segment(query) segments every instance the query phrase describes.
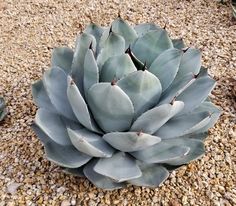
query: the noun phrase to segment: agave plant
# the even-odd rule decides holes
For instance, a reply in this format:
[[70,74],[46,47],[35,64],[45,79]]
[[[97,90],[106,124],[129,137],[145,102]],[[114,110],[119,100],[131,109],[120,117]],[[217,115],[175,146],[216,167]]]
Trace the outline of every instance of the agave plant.
[[42,79],[33,84],[32,93],[38,109],[33,127],[44,145],[47,158],[53,162],[63,167],[65,171],[81,176],[85,176],[98,187],[106,189],[121,188],[128,184],[141,186],[158,187],[168,176],[170,171],[199,157],[204,154],[204,145],[203,141],[207,135],[207,131],[217,121],[221,111],[208,99],[208,95],[215,85],[215,81],[208,75],[207,70],[201,66],[201,54],[199,50],[192,48],[185,48],[182,39],[171,40],[166,30],[152,24],[140,24],[133,27],[128,25],[124,20],[118,18],[108,27],[104,28],[91,23],[77,39],[75,50],[65,47],[55,48],[52,54],[51,69],[45,72]]
[[0,121],[2,121],[7,114],[7,111],[5,101],[3,97],[0,97]]

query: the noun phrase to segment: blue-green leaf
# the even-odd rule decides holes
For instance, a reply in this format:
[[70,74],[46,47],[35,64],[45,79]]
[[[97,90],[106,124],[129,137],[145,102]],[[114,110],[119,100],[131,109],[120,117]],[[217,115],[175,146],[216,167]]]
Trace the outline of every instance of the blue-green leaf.
[[174,48],[181,49],[185,48],[185,45],[182,38],[178,39],[172,39],[172,41]]
[[95,185],[99,188],[106,189],[104,190],[109,190],[118,189],[123,187],[127,185],[124,183],[120,183],[116,182],[110,178],[100,174],[94,171],[94,167],[96,164],[98,160],[93,160],[87,164],[86,165],[84,168],[84,173],[87,178]]
[[176,117],[175,117],[170,120],[158,130],[155,134],[155,135],[159,136],[163,139],[166,139],[178,137],[183,135],[188,134],[194,133],[198,131],[202,133],[201,128],[205,127],[210,121],[210,116],[209,112],[200,112],[196,113],[190,113]]
[[68,133],[71,141],[74,146],[80,151],[88,155],[95,157],[101,157],[106,158],[111,157],[114,151],[114,149],[104,141],[100,135],[96,134],[85,129],[78,130],[74,130],[69,128],[67,128]]
[[90,48],[85,55],[84,66],[84,75],[83,84],[85,97],[87,98],[88,89],[94,84],[99,82],[99,71],[96,60],[95,59],[93,52]]
[[73,61],[73,57],[74,53],[73,50],[67,47],[57,47],[59,48],[54,48],[53,50],[51,62],[52,67],[58,66],[59,67],[64,70],[64,71],[66,74],[70,73],[71,69],[72,61]]
[[127,95],[116,85],[111,85],[111,83],[99,83],[94,85],[89,89],[88,96],[88,103],[95,119],[98,124],[102,130],[106,132],[119,131],[124,131],[130,128],[133,118],[134,113],[134,109],[131,101]]
[[83,97],[84,95],[83,83],[84,73],[84,62],[85,56],[90,46],[91,46],[94,51],[95,51],[96,47],[96,39],[92,35],[84,33],[83,33],[77,38],[76,43],[76,45],[73,59],[72,66],[72,77],[74,81],[78,87]]
[[154,75],[148,71],[146,69],[145,71],[139,70],[128,75],[117,82],[117,85],[128,95],[132,102],[134,106],[135,118],[136,118],[141,114],[143,113],[157,104],[161,94],[162,90],[162,88],[159,79]]
[[136,68],[128,54],[122,54],[122,55],[111,57],[105,62],[101,70],[100,79],[101,82],[110,82],[113,80],[118,80],[132,72],[136,71]]
[[129,179],[129,183],[130,183],[137,186],[153,187],[157,187],[161,184],[168,178],[169,174],[168,170],[164,167],[160,165],[156,164],[147,164],[141,163],[143,164],[139,164],[139,166],[142,172],[142,176],[138,178],[130,180]]
[[135,160],[128,154],[121,152],[117,152],[110,158],[103,158],[99,159],[99,160],[94,167],[94,171],[100,174],[108,177],[112,179],[117,182],[121,182],[140,177],[142,173],[137,164]]
[[173,48],[172,42],[167,33],[164,29],[157,29],[159,30],[150,31],[141,37],[139,38],[132,44],[131,49],[135,56],[142,62],[146,62],[148,68],[151,64],[156,58],[159,55],[164,51],[170,48]]
[[68,77],[67,96],[73,111],[76,117],[81,124],[90,130],[91,130],[98,133],[102,133],[98,127],[90,114],[89,110],[86,103],[81,94],[78,88],[73,81],[69,75]]
[[201,54],[200,50],[192,48],[189,48],[183,55],[180,63],[179,70],[177,74],[176,78],[182,78],[185,74],[190,73],[190,72],[194,74],[198,74],[200,70],[201,66]]
[[162,53],[154,60],[149,69],[150,72],[157,76],[161,83],[163,93],[166,89],[167,89],[174,79],[176,75],[179,68],[180,62],[183,52],[180,50],[174,48],[166,50]]
[[43,143],[45,148],[46,157],[51,161],[63,167],[73,168],[77,168],[80,167],[88,162],[92,157],[89,156],[80,152],[72,145],[62,145],[58,144],[55,142],[49,137],[36,125],[32,125],[32,127],[37,135]]
[[135,30],[138,36],[138,37],[142,37],[144,35],[148,32],[153,30],[157,30],[161,28],[153,23],[141,23],[143,24],[139,24],[135,26],[134,25],[134,30]]
[[144,149],[161,141],[161,138],[144,133],[140,132],[114,132],[112,133],[108,133],[103,136],[104,141],[105,140],[111,145],[115,148],[121,151],[128,152],[136,151]]
[[109,58],[113,56],[117,56],[123,54],[125,50],[125,41],[123,37],[119,35],[114,33],[115,32],[110,32],[108,38],[105,40],[104,45],[99,54],[97,58],[97,63],[100,71],[103,65]]
[[67,76],[63,70],[58,67],[54,67],[50,70],[46,71],[43,77],[43,83],[49,97],[52,103],[58,112],[59,113],[69,119],[76,121],[76,118],[73,112],[67,97]]
[[176,101],[172,104],[164,104],[147,111],[138,118],[133,124],[130,130],[131,131],[142,131],[149,134],[153,134],[154,133],[171,118],[181,111],[183,109],[184,105],[184,103],[179,101]]
[[43,81],[41,80],[39,80],[32,84],[32,93],[34,101],[38,107],[43,108],[52,112],[56,112],[56,110],[50,100],[43,84]]
[[118,17],[117,19],[112,22],[112,30],[113,32],[118,34],[122,36],[125,40],[125,48],[128,48],[131,43],[138,37],[134,29],[130,26],[122,19]]

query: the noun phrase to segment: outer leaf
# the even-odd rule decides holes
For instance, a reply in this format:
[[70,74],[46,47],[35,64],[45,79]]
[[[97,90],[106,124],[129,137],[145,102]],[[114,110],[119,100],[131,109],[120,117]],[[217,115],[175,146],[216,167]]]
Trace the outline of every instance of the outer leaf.
[[141,23],[143,24],[139,24],[134,27],[134,29],[139,37],[141,37],[147,33],[148,32],[153,30],[157,30],[161,28],[160,27],[155,25],[154,23]]
[[52,112],[56,112],[56,110],[52,104],[50,99],[49,98],[42,81],[43,80],[39,80],[32,84],[32,93],[34,101],[38,107],[43,108]]
[[176,99],[180,101],[183,101],[185,104],[184,109],[178,114],[180,115],[191,111],[201,104],[208,96],[211,91],[214,87],[216,83],[215,80],[214,80],[208,76],[204,76],[199,78],[198,78],[187,88],[179,95],[178,95]]
[[160,165],[156,164],[142,164],[141,163],[140,168],[142,172],[142,176],[138,178],[130,180],[129,179],[129,183],[133,184],[133,185],[149,187],[157,187],[161,184],[168,178],[169,174],[168,170],[164,167]]
[[97,63],[94,56],[93,52],[90,48],[85,55],[84,66],[84,75],[83,84],[85,97],[87,98],[88,89],[94,84],[99,82],[99,76]]
[[131,101],[127,95],[116,85],[112,85],[109,83],[100,83],[94,85],[89,89],[88,98],[88,103],[96,121],[100,127],[106,132],[118,131],[122,131],[127,130],[130,126],[132,122],[134,113],[134,109]]
[[94,169],[93,169],[97,162],[97,160],[94,160],[85,165],[84,172],[84,173],[87,178],[95,185],[100,188],[108,190],[118,189],[123,187],[127,185],[124,183],[119,183],[115,182],[110,178],[102,175],[94,171]]
[[167,33],[164,29],[160,29],[152,31],[151,31],[147,33],[141,37],[137,39],[138,40],[134,42],[131,48],[131,49],[134,54],[140,61],[145,62],[147,63],[147,67],[149,67],[151,64],[156,58],[159,55],[164,51],[170,48],[173,48],[172,42]]
[[75,51],[72,64],[72,77],[74,81],[78,87],[83,97],[84,93],[83,85],[84,71],[84,62],[85,56],[91,44],[93,49],[95,52],[96,46],[96,39],[92,35],[84,33],[82,33],[77,39]]
[[185,48],[185,45],[182,38],[178,39],[172,39],[172,41],[174,48],[181,49]]
[[154,135],[161,136],[163,140],[164,139],[174,138],[180,136],[187,134],[190,134],[198,131],[202,132],[201,128],[205,127],[209,122],[210,120],[210,116],[208,112],[199,112],[197,113],[191,113],[179,116],[180,117],[176,117],[170,120],[158,130]]
[[173,139],[169,140],[174,144],[178,146],[185,145],[185,146],[190,148],[190,150],[188,154],[179,158],[172,160],[168,161],[167,163],[171,165],[180,165],[188,163],[193,160],[197,159],[203,155],[205,151],[204,147],[204,143],[200,140],[194,139],[187,139],[183,137],[180,138]]
[[61,145],[51,140],[51,138],[46,135],[40,128],[35,125],[32,125],[33,128],[35,132],[40,139],[43,143],[45,148],[46,155],[49,160],[63,167],[73,168],[77,168],[80,167],[88,162],[91,158],[91,157],[76,150],[74,146],[70,145],[64,146],[66,145]]
[[67,96],[70,103],[73,111],[76,117],[82,125],[83,125],[90,130],[94,131],[95,132],[102,133],[92,118],[88,109],[87,105],[82,96],[78,88],[73,81],[69,75],[68,77],[68,81]]
[[104,82],[110,82],[115,79],[120,79],[130,73],[136,71],[136,68],[128,54],[122,54],[122,55],[111,57],[106,61],[102,68],[100,78],[102,79],[99,81]]
[[200,70],[201,66],[201,54],[200,50],[192,48],[189,48],[183,55],[182,59],[181,60],[178,73],[176,78],[181,78],[186,74],[190,72],[194,74],[198,74]]
[[36,115],[35,122],[40,129],[55,142],[58,144],[65,145],[70,145],[71,143],[66,130],[66,126],[60,115],[51,112],[42,108],[41,108],[37,111]]
[[100,51],[99,42],[103,32],[104,32],[104,28],[101,27],[93,23],[92,23],[88,25],[84,31],[84,33],[92,35],[95,37],[97,43],[96,45],[96,49],[95,56],[97,56],[97,55]]
[[170,160],[174,160],[184,156],[187,155],[190,150],[190,148],[184,145],[184,143],[181,145],[176,145],[171,141],[164,140],[159,143],[152,146],[143,150],[132,152],[131,155],[135,157],[137,159],[146,163],[166,163],[170,161]]
[[134,72],[123,78],[117,82],[117,85],[128,95],[132,102],[134,106],[135,118],[149,109],[156,105],[160,97],[162,90],[162,88],[159,80],[156,76],[145,70],[145,71],[140,70],[135,72]]
[[179,101],[177,101],[172,104],[174,105],[168,104],[164,104],[160,106],[154,108],[146,112],[139,117],[133,124],[130,130],[133,131],[142,131],[149,134],[153,134],[154,133],[171,118],[181,111],[183,109],[184,105],[184,103]]
[[74,53],[73,50],[67,47],[57,47],[59,48],[54,48],[53,50],[51,62],[52,67],[58,66],[59,67],[64,70],[64,71],[66,74],[70,73],[71,69],[72,61],[73,61],[73,57]]
[[71,141],[74,146],[80,151],[88,155],[95,157],[107,157],[105,158],[111,157],[114,151],[115,150],[111,147],[98,135],[85,129],[77,130],[73,130],[69,128],[67,128],[68,133]]
[[151,65],[149,69],[150,72],[157,76],[160,81],[162,86],[162,90],[164,91],[167,89],[174,79],[176,75],[179,68],[180,61],[183,53],[182,51],[174,48],[173,49],[169,49],[160,54],[154,61]]
[[160,105],[165,103],[169,103],[185,89],[189,86],[196,80],[193,75],[192,73],[188,73],[181,79],[175,79],[170,86],[166,89],[162,95],[158,104]]
[[48,95],[52,103],[58,112],[69,119],[76,121],[76,118],[72,110],[66,94],[67,84],[67,77],[63,70],[58,67],[53,67],[50,71],[46,71],[43,78],[43,82]]
[[115,148],[121,151],[128,152],[136,151],[144,149],[161,141],[161,138],[144,133],[140,132],[114,132],[112,133],[108,133],[103,136],[103,140],[104,139],[111,145]]
[[193,112],[201,112],[206,111],[210,113],[210,121],[205,127],[201,128],[201,131],[205,132],[206,131],[210,128],[213,127],[216,122],[220,116],[221,114],[221,110],[212,103],[208,101],[204,101],[206,102],[203,102],[200,106],[196,108]]
[[112,30],[113,32],[118,34],[122,36],[125,40],[125,47],[128,48],[131,43],[138,37],[134,29],[126,23],[123,19],[119,18],[118,18],[112,22]]
[[118,152],[115,154],[110,158],[100,159],[94,167],[94,171],[100,174],[108,177],[116,181],[117,182],[121,182],[140,177],[142,173],[141,172],[137,164],[133,158],[127,154],[122,152]]
[[112,32],[111,31],[108,37],[104,43],[104,46],[99,54],[97,58],[98,67],[101,69],[103,65],[109,58],[113,56],[117,56],[123,54],[125,50],[125,41],[123,37],[119,35]]

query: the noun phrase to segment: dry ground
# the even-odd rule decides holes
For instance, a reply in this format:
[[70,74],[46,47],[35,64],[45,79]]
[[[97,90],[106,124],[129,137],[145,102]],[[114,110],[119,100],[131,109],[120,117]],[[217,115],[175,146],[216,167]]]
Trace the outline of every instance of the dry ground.
[[[230,78],[236,77],[236,25],[232,23],[229,2],[226,1],[226,5],[219,4],[216,0],[148,0],[144,2],[140,0],[114,1],[103,0],[99,1],[51,0],[0,0],[0,94],[5,96],[10,114],[1,125],[0,138],[0,206],[27,205],[105,205],[171,205],[175,206],[182,205],[236,205],[236,144],[235,140],[236,134],[235,122],[236,118],[235,105]],[[222,115],[215,127],[211,129],[206,144],[206,154],[203,158],[188,165],[173,173],[165,183],[159,189],[151,189],[131,186],[126,189],[110,192],[97,189],[86,180],[63,174],[59,168],[45,159],[43,147],[30,128],[36,109],[31,96],[31,83],[40,78],[42,70],[49,67],[52,47],[66,45],[73,46],[77,34],[81,32],[91,19],[95,22],[107,26],[116,16],[120,9],[122,17],[131,23],[154,22],[162,26],[166,25],[171,37],[183,37],[187,44],[201,49],[203,53],[203,65],[210,67],[210,73],[218,81],[218,85],[212,93],[213,102],[224,109]],[[14,191],[14,183],[20,183],[18,190]]]

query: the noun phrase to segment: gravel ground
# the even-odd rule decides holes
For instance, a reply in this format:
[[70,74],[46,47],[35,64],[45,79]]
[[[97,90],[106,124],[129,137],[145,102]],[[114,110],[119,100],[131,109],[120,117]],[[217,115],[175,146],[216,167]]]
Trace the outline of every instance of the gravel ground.
[[[140,0],[114,1],[108,0],[94,1],[56,0],[0,0],[0,94],[5,96],[10,114],[1,125],[0,162],[0,206],[29,205],[91,205],[170,205],[174,206],[185,205],[236,205],[236,140],[236,121],[235,84],[232,80],[236,78],[236,25],[232,22],[229,2],[223,5],[214,0],[149,0],[144,2]],[[210,131],[206,144],[206,156],[172,173],[166,182],[159,189],[151,189],[131,186],[125,189],[110,192],[95,188],[87,180],[62,173],[58,167],[45,159],[42,145],[30,128],[36,111],[31,94],[31,83],[40,78],[43,70],[49,67],[52,47],[66,45],[73,46],[76,37],[91,20],[102,25],[107,25],[116,17],[119,9],[122,17],[131,23],[154,22],[161,26],[165,26],[172,37],[183,37],[187,44],[201,49],[203,53],[203,65],[210,67],[210,73],[216,79],[218,83],[211,96],[214,102],[224,110],[218,123]]]

